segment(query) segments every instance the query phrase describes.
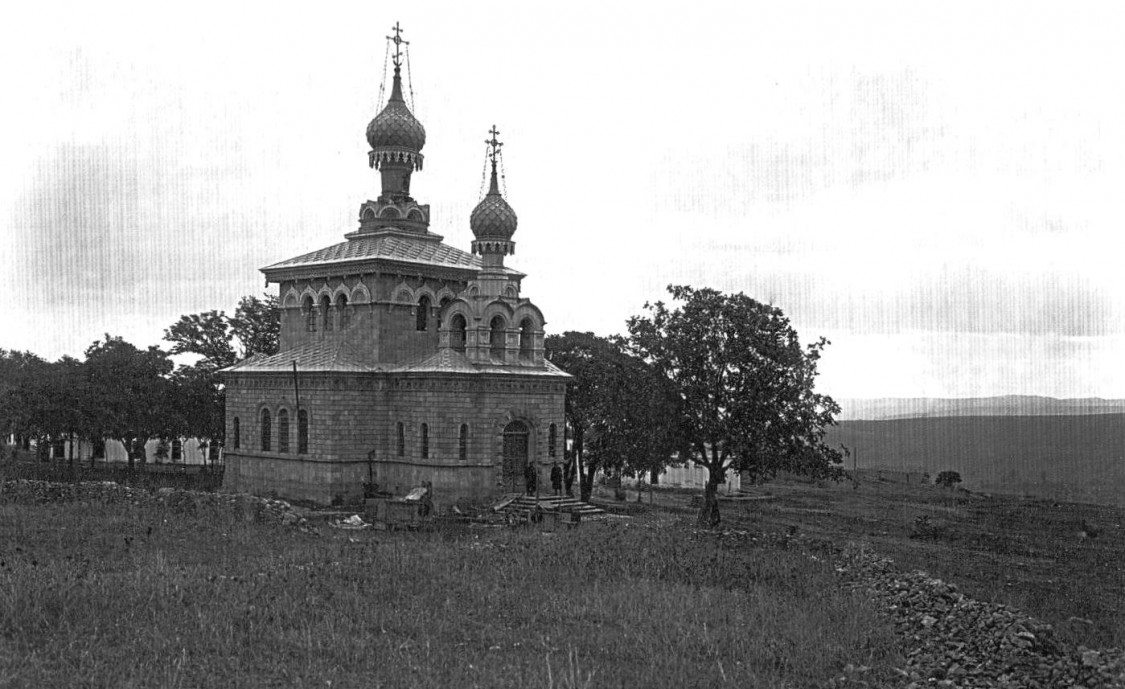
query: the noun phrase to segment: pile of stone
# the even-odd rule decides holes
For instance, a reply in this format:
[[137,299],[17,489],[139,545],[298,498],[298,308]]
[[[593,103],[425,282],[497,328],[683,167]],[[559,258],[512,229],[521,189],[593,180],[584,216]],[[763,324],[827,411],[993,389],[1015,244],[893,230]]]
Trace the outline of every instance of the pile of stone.
[[13,502],[36,504],[62,502],[82,502],[100,504],[129,504],[146,507],[163,507],[177,513],[193,514],[202,509],[224,510],[248,519],[279,522],[286,525],[303,525],[306,520],[286,501],[243,494],[206,492],[167,488],[150,491],[107,481],[97,482],[59,483],[45,481],[18,479],[0,483],[0,498]]
[[830,684],[839,687],[875,686],[992,688],[1051,689],[1058,687],[1125,688],[1125,654],[1120,650],[1099,651],[1069,646],[1057,638],[1052,627],[1007,606],[976,601],[960,593],[955,586],[930,577],[923,572],[898,572],[891,560],[863,550],[842,553],[836,570],[853,586],[869,595],[890,616],[903,643],[907,662],[897,683],[870,682],[852,667]]

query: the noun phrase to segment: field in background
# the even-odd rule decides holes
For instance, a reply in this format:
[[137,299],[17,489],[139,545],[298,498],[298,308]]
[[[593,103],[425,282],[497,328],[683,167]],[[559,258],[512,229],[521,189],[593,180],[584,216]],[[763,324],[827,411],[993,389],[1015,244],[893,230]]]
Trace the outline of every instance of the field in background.
[[[768,498],[743,502],[722,502],[724,524],[761,532],[777,532],[796,527],[801,534],[838,543],[862,543],[894,559],[901,569],[921,569],[960,586],[964,592],[978,599],[1012,605],[1056,626],[1063,639],[1095,648],[1125,646],[1125,510],[1107,506],[976,494],[877,478],[877,472],[861,472],[858,483],[779,481],[754,488]],[[1098,534],[1093,539],[1080,536],[1083,520]]]
[[892,634],[865,602],[838,588],[831,565],[798,552],[741,545],[690,529],[691,510],[642,508],[636,518],[584,524],[577,530],[557,533],[451,525],[428,532],[343,531],[320,526],[319,535],[271,524],[247,522],[219,512],[180,513],[161,509],[79,504],[5,504],[0,497],[0,684],[7,686],[583,687],[588,686],[820,686],[849,662],[887,668],[899,662]]
[[829,432],[828,441],[833,444],[841,443],[853,450],[854,456],[847,461],[848,470],[855,459],[858,469],[883,469],[934,476],[942,470],[959,471],[967,486],[974,490],[1125,506],[1125,414],[1099,414],[1058,416],[970,416],[869,421],[843,421]]

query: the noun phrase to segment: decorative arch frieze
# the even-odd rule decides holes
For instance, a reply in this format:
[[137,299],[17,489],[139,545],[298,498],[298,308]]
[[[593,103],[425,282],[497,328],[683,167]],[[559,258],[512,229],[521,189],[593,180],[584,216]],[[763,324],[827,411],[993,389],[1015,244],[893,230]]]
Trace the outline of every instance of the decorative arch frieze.
[[535,305],[530,302],[525,302],[514,309],[512,316],[512,321],[517,324],[522,323],[524,318],[532,318],[533,330],[542,332],[545,321],[541,312]]
[[346,298],[349,303],[353,302],[352,291],[345,284],[341,284],[333,290],[331,295],[332,301],[335,304],[341,294]]
[[490,323],[492,318],[496,315],[502,315],[506,323],[506,327],[512,327],[514,313],[511,305],[501,300],[497,299],[485,305],[481,312],[480,320],[486,324]]
[[356,304],[368,303],[371,299],[370,294],[366,286],[360,281],[352,290],[350,299],[351,303]]

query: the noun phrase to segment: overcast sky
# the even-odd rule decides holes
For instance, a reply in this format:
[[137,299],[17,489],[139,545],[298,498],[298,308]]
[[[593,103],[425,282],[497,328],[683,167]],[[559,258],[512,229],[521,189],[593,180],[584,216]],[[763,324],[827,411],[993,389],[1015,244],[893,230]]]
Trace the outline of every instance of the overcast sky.
[[742,292],[782,307],[807,341],[823,334],[833,341],[822,362],[821,389],[839,397],[1029,395],[1125,397],[1125,78],[1125,10],[1117,3],[551,3],[454,3],[258,4],[130,5],[106,2],[11,9],[0,31],[0,125],[0,286],[5,312],[0,347],[76,356],[105,332],[150,345],[183,313],[233,308],[240,296],[264,290],[260,267],[338,242],[355,228],[360,202],[378,195],[378,175],[367,167],[366,124],[377,112],[387,32],[399,20],[409,45],[414,111],[427,129],[425,169],[413,176],[412,195],[433,207],[431,229],[467,251],[469,213],[480,196],[485,133],[495,122],[504,142],[508,197],[520,219],[512,265],[529,274],[523,291],[545,311],[549,329],[614,333],[673,282]]

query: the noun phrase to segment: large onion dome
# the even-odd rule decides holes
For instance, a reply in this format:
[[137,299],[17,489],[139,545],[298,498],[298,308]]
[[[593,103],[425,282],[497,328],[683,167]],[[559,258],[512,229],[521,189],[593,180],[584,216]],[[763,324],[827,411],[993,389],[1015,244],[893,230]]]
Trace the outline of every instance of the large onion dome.
[[411,113],[403,98],[399,68],[395,66],[392,93],[386,106],[369,124],[366,133],[367,139],[373,151],[390,150],[403,150],[417,153],[424,147],[426,137],[424,127]]
[[470,225],[475,237],[479,240],[509,240],[516,230],[518,222],[516,213],[501,195],[498,189],[496,172],[493,168],[490,189],[488,193],[478,204],[471,213]]

